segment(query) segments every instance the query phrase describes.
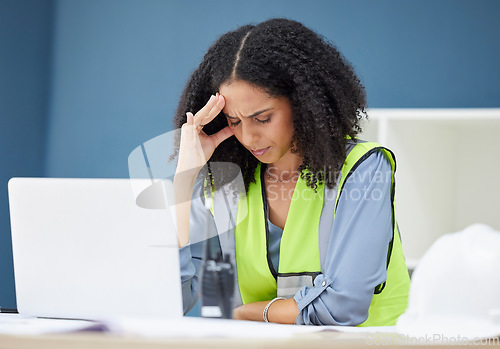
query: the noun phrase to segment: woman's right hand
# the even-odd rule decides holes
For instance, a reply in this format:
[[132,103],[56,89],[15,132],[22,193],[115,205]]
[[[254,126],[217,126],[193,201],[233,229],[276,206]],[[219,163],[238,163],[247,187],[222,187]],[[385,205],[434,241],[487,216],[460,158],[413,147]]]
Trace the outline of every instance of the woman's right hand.
[[225,103],[224,97],[217,94],[217,96],[212,96],[205,106],[194,115],[190,112],[187,113],[187,121],[182,127],[178,162],[174,182],[176,206],[176,217],[178,236],[178,243],[179,247],[185,246],[189,241],[189,229],[191,205],[191,198],[193,193],[194,183],[200,170],[212,155],[217,146],[223,141],[233,135],[233,133],[229,126],[212,135],[207,135],[202,131],[203,126],[211,122],[220,112],[223,108]]
[[225,104],[224,96],[218,95],[212,96],[205,106],[194,115],[190,112],[186,112],[187,118],[187,122],[181,127],[181,135],[178,164],[176,170],[176,174],[182,174],[189,176],[190,172],[194,178],[212,155],[218,145],[226,139],[233,135],[232,129],[228,126],[212,135],[208,135],[203,132],[203,127],[212,121],[221,111]]

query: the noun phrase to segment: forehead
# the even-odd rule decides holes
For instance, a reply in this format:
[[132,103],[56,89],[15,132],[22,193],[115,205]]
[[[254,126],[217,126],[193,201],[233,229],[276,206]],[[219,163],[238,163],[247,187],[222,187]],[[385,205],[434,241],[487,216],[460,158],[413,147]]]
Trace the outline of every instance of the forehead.
[[276,100],[260,88],[244,81],[239,80],[229,83],[222,84],[219,90],[220,94],[225,97],[225,105],[223,109],[224,112],[230,114],[235,113],[245,115],[249,115],[256,112],[256,108],[270,107]]

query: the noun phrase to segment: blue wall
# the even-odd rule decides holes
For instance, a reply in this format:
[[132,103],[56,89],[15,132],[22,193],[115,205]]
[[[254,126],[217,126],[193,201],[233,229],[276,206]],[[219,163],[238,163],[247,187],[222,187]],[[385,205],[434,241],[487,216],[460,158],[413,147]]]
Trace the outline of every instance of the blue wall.
[[[2,167],[0,193],[1,281],[7,280],[0,290],[0,305],[13,304],[13,294],[2,290],[11,289],[11,267],[8,249],[8,218],[5,189],[7,178],[12,176],[37,175],[68,177],[128,177],[127,156],[140,143],[171,129],[171,118],[181,91],[189,74],[198,64],[207,48],[219,35],[240,25],[273,17],[287,17],[301,21],[334,42],[353,65],[367,89],[369,105],[373,107],[500,107],[500,38],[500,24],[496,17],[500,11],[500,2],[495,0],[469,1],[450,0],[308,1],[298,0],[250,1],[82,0],[44,1],[0,1],[0,16],[8,18],[9,32],[0,31],[1,56],[0,107],[1,117]],[[21,104],[23,110],[16,110],[15,99],[29,102]],[[5,42],[13,55],[4,57]],[[36,51],[39,56],[27,55],[27,50]],[[54,28],[53,35],[49,36],[51,24]],[[53,69],[48,77],[50,63]]]
[[7,182],[13,176],[43,176],[45,133],[49,92],[52,16],[53,10],[51,1],[3,0],[0,3],[0,307],[15,308],[15,299],[7,189]]
[[300,0],[270,1],[178,1],[98,0],[76,1],[66,0],[58,2],[56,20],[53,84],[46,170],[47,176],[127,176],[127,157],[130,151],[143,141],[169,130],[178,97],[189,74],[198,64],[207,48],[219,35],[244,23],[261,21],[274,16],[286,16],[303,22],[336,43],[347,58],[352,61],[367,89],[370,107],[491,107],[500,105],[500,68],[499,22],[496,17],[500,10],[499,1],[304,1]]

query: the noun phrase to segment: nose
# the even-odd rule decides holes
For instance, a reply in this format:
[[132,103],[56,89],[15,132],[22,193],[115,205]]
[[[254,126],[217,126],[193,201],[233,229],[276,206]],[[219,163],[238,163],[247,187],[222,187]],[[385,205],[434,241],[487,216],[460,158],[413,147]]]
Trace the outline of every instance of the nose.
[[253,125],[252,124],[251,120],[247,120],[247,122],[242,122],[241,133],[240,140],[243,145],[249,148],[252,148],[257,142],[259,138],[259,134],[255,126]]

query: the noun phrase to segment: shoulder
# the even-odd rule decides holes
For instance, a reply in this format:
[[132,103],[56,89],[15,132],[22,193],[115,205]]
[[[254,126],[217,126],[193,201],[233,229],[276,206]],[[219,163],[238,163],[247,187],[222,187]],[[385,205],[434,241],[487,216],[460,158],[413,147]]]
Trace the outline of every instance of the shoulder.
[[375,142],[366,142],[364,141],[356,142],[349,140],[346,145],[346,159],[343,171],[344,172],[378,171],[383,170],[392,171],[395,167],[395,157],[391,150],[388,149]]
[[357,170],[362,169],[370,171],[383,170],[392,171],[391,161],[389,156],[391,156],[385,148],[378,148],[366,153],[366,158],[362,159]]
[[354,161],[347,165],[343,170],[341,183],[342,189],[352,190],[353,188],[359,190],[365,190],[376,187],[380,188],[385,187],[389,188],[393,180],[394,171],[392,154],[384,148],[377,147],[362,153],[362,155]]

